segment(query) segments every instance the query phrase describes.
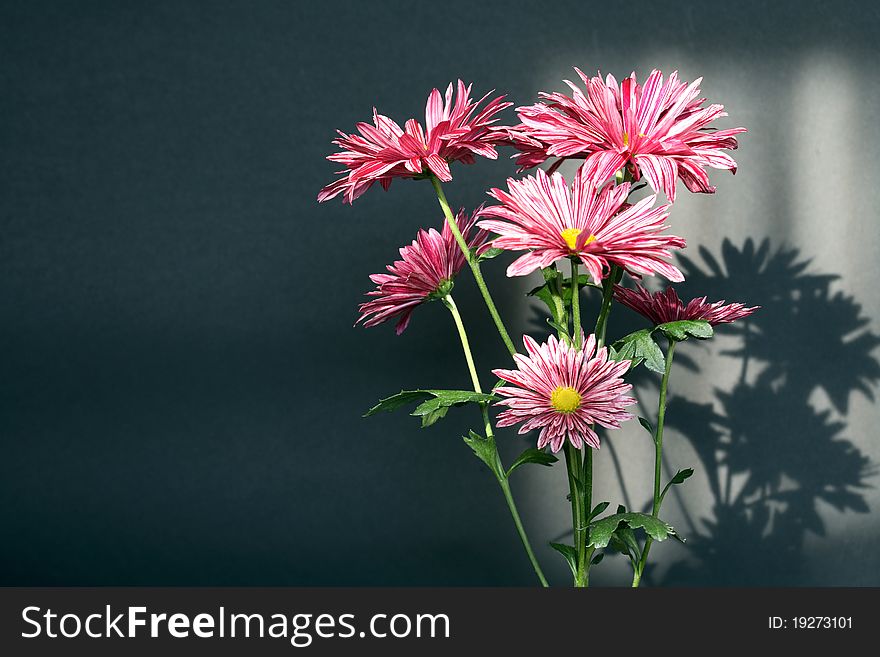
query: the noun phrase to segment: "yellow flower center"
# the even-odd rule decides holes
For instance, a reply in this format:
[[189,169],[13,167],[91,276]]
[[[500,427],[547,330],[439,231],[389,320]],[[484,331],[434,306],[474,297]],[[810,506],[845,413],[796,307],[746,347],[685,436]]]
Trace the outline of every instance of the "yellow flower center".
[[[567,228],[560,233],[560,235],[568,246],[570,250],[574,251],[576,248],[578,238],[582,231],[576,228]],[[585,242],[584,246],[596,241],[595,235],[591,235]]]
[[581,400],[581,395],[574,388],[566,386],[560,386],[553,390],[550,401],[553,408],[563,413],[572,413],[579,407]]

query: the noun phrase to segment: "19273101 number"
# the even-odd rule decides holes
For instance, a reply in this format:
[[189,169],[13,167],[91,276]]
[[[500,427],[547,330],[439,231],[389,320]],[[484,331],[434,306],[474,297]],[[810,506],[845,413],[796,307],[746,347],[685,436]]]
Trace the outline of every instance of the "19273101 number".
[[771,616],[768,620],[768,625],[769,629],[852,629],[852,617],[806,616],[798,616],[787,618],[776,616]]

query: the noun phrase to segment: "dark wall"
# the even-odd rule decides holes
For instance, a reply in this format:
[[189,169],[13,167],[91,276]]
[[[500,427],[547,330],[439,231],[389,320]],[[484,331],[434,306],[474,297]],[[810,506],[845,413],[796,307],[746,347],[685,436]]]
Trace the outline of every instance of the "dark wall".
[[[843,1],[821,8],[798,2],[769,3],[421,3],[81,3],[3,2],[0,11],[0,406],[0,584],[531,584],[531,575],[494,482],[457,438],[477,419],[464,408],[422,433],[406,415],[359,417],[377,398],[406,386],[463,387],[468,383],[451,324],[437,303],[419,310],[405,335],[397,339],[390,327],[351,328],[368,281],[422,225],[439,225],[439,214],[427,183],[398,182],[388,194],[373,189],[350,208],[336,201],[318,207],[314,197],[335,169],[325,158],[336,128],[348,131],[375,106],[399,119],[421,115],[428,90],[461,76],[481,93],[495,87],[521,105],[535,98],[537,79],[569,77],[571,65],[623,74],[651,69],[650,53],[670,48],[698,61],[702,56],[740,61],[769,75],[810,42],[876,59],[877,12]],[[449,193],[453,204],[474,206],[515,167],[505,158],[455,170]],[[506,359],[470,281],[463,278],[456,291],[485,369]],[[503,308],[519,303],[518,289],[501,287],[502,265],[488,271]],[[526,442],[511,435],[504,449],[512,454]]]

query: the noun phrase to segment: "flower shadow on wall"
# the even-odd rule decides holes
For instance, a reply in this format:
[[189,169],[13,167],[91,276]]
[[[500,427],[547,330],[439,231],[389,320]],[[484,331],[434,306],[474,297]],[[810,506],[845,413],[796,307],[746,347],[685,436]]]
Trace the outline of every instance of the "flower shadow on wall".
[[[665,570],[645,572],[648,585],[738,586],[795,585],[806,581],[804,543],[809,532],[823,537],[827,531],[818,509],[823,502],[839,512],[869,513],[863,493],[878,470],[846,435],[848,402],[855,391],[875,401],[874,387],[880,380],[880,364],[873,352],[880,343],[880,337],[866,328],[869,322],[854,298],[831,290],[839,275],[810,272],[810,261],[793,248],[772,249],[768,239],[758,245],[750,238],[739,248],[725,238],[718,259],[705,247],[699,247],[699,260],[678,256],[686,281],[675,285],[684,298],[706,295],[711,299],[746,300],[763,306],[760,311],[739,323],[715,327],[718,335],[732,336],[736,347],[719,352],[742,360],[739,376],[730,389],[712,388],[713,401],[701,404],[675,392],[684,386],[673,381],[665,424],[680,435],[670,437],[669,443],[685,438],[698,456],[698,463],[666,463],[666,477],[678,468],[692,465],[706,474],[711,498],[711,517],[693,517],[683,505],[685,521],[679,528],[688,540],[683,547],[689,556]],[[656,396],[658,378],[643,368],[635,369],[631,380],[650,409]],[[612,319],[616,336],[642,327],[636,314],[622,309]],[[701,376],[698,364],[682,350],[675,365]],[[812,402],[818,389],[826,394],[834,410],[818,410]],[[612,439],[606,442],[618,471],[621,464]],[[685,497],[675,487],[672,492],[681,506]],[[624,487],[624,500],[631,508],[630,495]],[[713,341],[707,348],[720,349]]]
[[[791,247],[772,250],[768,239],[756,247],[751,238],[739,249],[726,239],[721,246],[721,263],[703,246],[699,251],[702,263],[680,256],[687,281],[681,286],[687,294],[708,294],[713,298],[754,299],[764,307],[741,324],[719,327],[719,333],[736,334],[740,347],[722,353],[743,359],[739,378],[729,390],[713,389],[714,403],[699,404],[678,395],[671,399],[666,421],[691,443],[708,477],[713,503],[713,517],[701,519],[686,545],[695,561],[674,564],[658,585],[795,585],[804,581],[804,541],[808,532],[825,536],[825,526],[819,513],[820,501],[840,512],[869,512],[862,492],[877,469],[846,436],[848,404],[851,393],[860,392],[874,402],[873,386],[880,380],[880,364],[872,352],[880,343],[880,337],[865,328],[869,322],[854,298],[830,289],[838,275],[810,273],[810,262]],[[818,388],[824,391],[836,412],[817,410],[811,402]]]

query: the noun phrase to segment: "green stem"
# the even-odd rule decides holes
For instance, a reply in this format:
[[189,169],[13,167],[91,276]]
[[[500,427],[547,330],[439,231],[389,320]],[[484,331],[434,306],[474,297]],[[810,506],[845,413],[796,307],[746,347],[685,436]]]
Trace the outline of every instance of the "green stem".
[[516,349],[501,319],[481,272],[477,256],[472,253],[457,224],[439,180],[434,174],[430,174],[430,179],[447,222],[456,240],[472,271],[475,280],[490,314],[505,345],[512,356],[516,353]]
[[[566,327],[566,332],[568,327],[568,316],[564,301],[562,286],[562,275],[557,275],[554,280],[554,284],[550,290],[552,300],[553,300],[561,325]],[[558,332],[559,338],[566,344],[570,344],[569,337],[564,333]],[[556,270],[555,262],[551,267]]]
[[[507,479],[503,475],[505,468],[501,465],[501,475],[495,474],[501,488],[518,533],[533,568],[542,586],[547,587],[548,583],[536,558],[526,533],[513,498]],[[441,300],[452,315],[456,325],[475,393],[483,393],[466,332],[461,316],[451,295],[448,295]],[[481,403],[480,408],[487,439],[491,439],[496,451],[496,460],[501,464],[501,459],[495,444],[492,425],[489,416],[487,403]]]
[[[657,425],[654,438],[655,446],[654,490],[652,510],[652,516],[657,518],[661,507],[663,496],[660,488],[662,461],[663,433],[664,429],[668,385],[674,354],[676,342],[670,339],[666,355],[664,373],[661,381]],[[653,540],[648,536],[637,570],[634,572],[633,587],[639,586]]]
[[589,515],[592,511],[592,483],[593,455],[592,448],[588,445],[584,445],[584,459],[581,471],[584,490],[584,498],[581,505],[581,513],[580,524],[583,528],[583,539],[582,543],[583,551],[579,553],[579,565],[577,578],[580,586],[585,587],[589,586],[589,572],[595,547],[586,548],[588,536]]
[[613,286],[619,279],[622,272],[617,265],[612,265],[610,273],[602,282],[603,288],[603,294],[602,303],[594,332],[595,332],[597,344],[597,350],[604,346],[608,316],[609,317],[613,295]]
[[518,533],[534,570],[540,582],[543,587],[550,587],[533,552],[513,498],[508,481],[503,477],[497,477],[498,481],[503,493]]
[[577,483],[581,477],[581,453],[567,439],[564,444],[564,451],[569,484],[572,512],[572,521],[574,544],[575,549],[578,555],[574,580],[575,587],[581,587],[582,560],[585,550],[584,524],[582,520],[583,516],[583,500]]
[[578,264],[575,260],[571,260],[572,305],[573,327],[573,341],[576,349],[580,349],[581,345],[581,316],[580,312],[578,279],[579,277]]

